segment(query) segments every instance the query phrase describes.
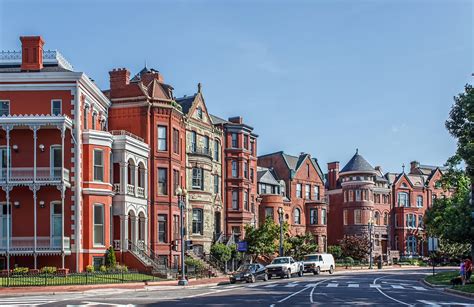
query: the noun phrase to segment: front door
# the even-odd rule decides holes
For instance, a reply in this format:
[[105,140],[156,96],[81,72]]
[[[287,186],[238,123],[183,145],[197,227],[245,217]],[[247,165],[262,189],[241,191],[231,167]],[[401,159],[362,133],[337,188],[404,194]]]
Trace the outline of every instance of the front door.
[[217,240],[219,238],[221,231],[221,213],[219,212],[215,212],[215,239]]
[[9,227],[9,231],[10,237],[11,239],[11,231],[12,227],[11,222],[11,206],[9,206],[10,215],[7,215],[7,206],[5,203],[0,205],[1,208],[0,213],[0,224],[1,222],[0,229],[0,246],[4,248],[6,248],[7,244],[7,239],[8,235],[7,231],[8,223],[7,224],[8,219],[10,220]]

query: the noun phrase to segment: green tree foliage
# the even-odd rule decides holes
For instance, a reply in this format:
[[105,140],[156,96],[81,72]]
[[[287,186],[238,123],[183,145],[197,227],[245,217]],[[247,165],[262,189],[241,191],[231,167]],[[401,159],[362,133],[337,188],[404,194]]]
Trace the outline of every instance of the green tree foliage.
[[[215,243],[215,244],[211,246],[211,250],[210,251],[212,255],[213,256],[220,261],[224,263],[230,260],[232,256],[232,249],[226,245],[222,243]],[[235,250],[235,246],[233,246],[234,251]]]
[[474,181],[474,90],[472,85],[467,84],[465,87],[465,92],[460,94],[456,97],[454,97],[454,104],[450,112],[449,117],[445,124],[447,129],[451,135],[457,139],[458,143],[457,154],[466,164],[466,171],[471,180]]
[[369,253],[370,245],[369,239],[365,236],[361,237],[355,236],[345,236],[340,242],[340,246],[344,257],[350,257],[356,260],[361,260],[366,259]]
[[116,265],[116,257],[114,249],[111,245],[107,250],[106,255],[106,259],[105,259],[107,268],[108,267],[115,267]]
[[461,259],[470,253],[470,244],[452,243],[449,242],[441,239],[439,242],[439,252],[443,257],[451,259]]
[[[254,255],[255,259],[256,258],[261,255],[271,255],[278,251],[278,245],[280,230],[280,225],[276,224],[271,218],[268,218],[259,228],[255,228],[250,225],[245,225],[245,240],[248,246],[248,253]],[[284,233],[287,233],[288,226],[285,222],[284,227]]]
[[305,235],[288,236],[285,240],[285,246],[284,244],[285,251],[285,255],[290,256],[297,260],[302,260],[304,255],[317,252],[318,250],[318,246],[316,241],[314,235],[310,233],[303,234]]
[[328,253],[332,254],[335,259],[341,259],[342,257],[342,250],[340,246],[336,245],[331,245],[333,246],[328,246]]

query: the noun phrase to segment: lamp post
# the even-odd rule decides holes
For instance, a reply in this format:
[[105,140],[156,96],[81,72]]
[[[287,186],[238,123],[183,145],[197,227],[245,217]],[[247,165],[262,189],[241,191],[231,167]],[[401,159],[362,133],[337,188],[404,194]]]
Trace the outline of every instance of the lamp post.
[[373,269],[373,251],[372,234],[373,230],[374,222],[372,218],[370,218],[368,222],[369,241],[369,269]]
[[279,250],[279,255],[280,257],[284,256],[283,247],[283,216],[284,212],[282,207],[278,208],[279,221],[280,225],[280,233]]
[[180,219],[181,225],[180,229],[181,247],[181,278],[178,282],[179,287],[180,286],[186,286],[188,285],[188,281],[186,280],[185,271],[185,251],[184,228],[184,214],[183,210],[184,210],[186,205],[185,204],[187,192],[186,189],[182,189],[182,188],[178,186],[176,190],[176,194],[178,198],[178,203],[180,210]]

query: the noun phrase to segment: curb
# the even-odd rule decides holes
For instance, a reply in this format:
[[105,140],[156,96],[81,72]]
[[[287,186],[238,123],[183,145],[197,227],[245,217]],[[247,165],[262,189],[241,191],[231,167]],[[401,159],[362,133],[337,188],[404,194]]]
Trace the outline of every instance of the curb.
[[443,285],[436,285],[429,282],[424,279],[421,279],[421,282],[427,286],[432,288],[439,289],[445,289],[445,286]]
[[470,298],[474,298],[474,293],[470,293],[457,290],[449,288],[444,288],[444,292],[447,292],[453,294]]

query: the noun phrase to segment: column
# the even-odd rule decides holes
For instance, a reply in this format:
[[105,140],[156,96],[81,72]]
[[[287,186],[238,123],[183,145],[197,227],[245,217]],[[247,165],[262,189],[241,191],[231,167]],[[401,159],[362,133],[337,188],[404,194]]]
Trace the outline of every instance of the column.
[[29,128],[33,130],[34,145],[34,149],[33,151],[34,155],[33,160],[34,165],[33,170],[33,186],[29,188],[32,190],[33,194],[34,220],[34,254],[33,252],[34,259],[34,269],[37,269],[37,190],[38,190],[36,185],[37,169],[37,132],[40,128],[37,126],[33,126]]
[[144,225],[143,229],[144,228],[143,232],[144,238],[143,236],[144,244],[148,246],[149,245],[148,240],[148,218],[146,217],[144,217],[143,220]]
[[121,162],[119,163],[120,167],[120,192],[124,194],[128,193],[127,192],[128,176],[127,171],[128,173],[128,163],[126,162]]
[[9,253],[10,247],[10,231],[11,227],[10,222],[10,191],[11,189],[9,181],[10,181],[10,130],[13,128],[10,126],[5,126],[4,128],[6,132],[7,154],[7,159],[6,182],[6,195],[7,217],[7,249],[6,253],[7,257],[7,268],[9,271],[10,267],[10,257]]
[[134,189],[134,196],[137,197],[137,192],[138,188],[137,190],[138,184],[138,169],[139,171],[138,165],[134,165],[133,168],[134,183],[133,181]]
[[132,236],[133,244],[136,246],[138,246],[138,242],[139,226],[139,217],[137,216],[133,216],[132,219],[132,228],[133,226],[132,232]]
[[65,263],[65,246],[64,242],[65,238],[64,237],[65,233],[64,220],[65,194],[66,186],[65,187],[64,168],[65,163],[64,159],[65,145],[64,147],[65,139],[65,128],[64,124],[61,128],[61,183],[61,251],[62,265],[62,269],[64,269]]
[[148,199],[148,169],[146,168],[142,171],[144,171],[144,180],[143,184],[144,188],[144,193],[145,199]]
[[128,215],[121,215],[120,218],[121,238],[121,246],[122,252],[126,252],[128,249]]

